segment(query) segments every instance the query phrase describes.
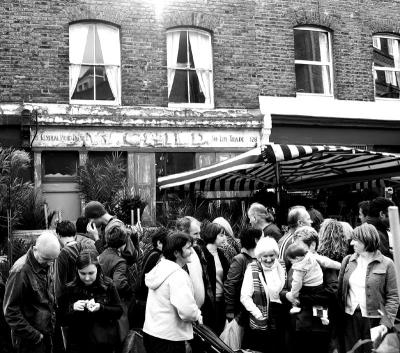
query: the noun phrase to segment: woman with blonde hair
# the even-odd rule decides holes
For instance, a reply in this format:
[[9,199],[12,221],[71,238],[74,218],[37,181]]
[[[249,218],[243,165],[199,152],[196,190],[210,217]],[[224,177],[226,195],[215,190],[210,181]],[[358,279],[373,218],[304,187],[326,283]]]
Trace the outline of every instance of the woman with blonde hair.
[[249,325],[245,328],[245,332],[242,347],[243,348],[264,352],[278,352],[282,349],[283,343],[283,339],[282,316],[283,312],[280,294],[285,283],[285,270],[280,263],[278,259],[279,255],[279,250],[277,242],[272,237],[263,237],[258,242],[255,249],[256,260],[249,264],[246,270],[243,281],[240,298],[241,302],[249,314]]
[[319,242],[318,253],[336,261],[341,262],[348,253],[349,244],[347,239],[351,239],[352,233],[352,228],[348,223],[344,222],[340,222],[334,219],[327,219],[322,222],[319,234]]

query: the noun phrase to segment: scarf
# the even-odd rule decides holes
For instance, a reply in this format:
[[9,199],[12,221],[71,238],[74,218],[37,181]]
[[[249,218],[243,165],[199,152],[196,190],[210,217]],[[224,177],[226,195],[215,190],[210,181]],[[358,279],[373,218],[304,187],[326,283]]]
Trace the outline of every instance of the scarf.
[[249,324],[251,329],[264,331],[268,330],[269,303],[269,295],[267,295],[259,277],[260,273],[264,278],[265,283],[265,279],[262,267],[258,261],[254,261],[249,265],[251,266],[254,292],[252,297],[254,304],[258,307],[262,314],[263,318],[260,320],[256,319],[253,315],[250,314],[250,319]]

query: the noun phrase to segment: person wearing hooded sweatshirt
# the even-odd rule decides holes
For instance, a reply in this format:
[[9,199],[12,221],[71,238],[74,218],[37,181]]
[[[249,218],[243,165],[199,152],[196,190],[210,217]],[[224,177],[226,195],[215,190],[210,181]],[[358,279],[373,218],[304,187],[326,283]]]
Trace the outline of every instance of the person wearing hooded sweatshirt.
[[190,261],[193,250],[192,247],[192,238],[187,234],[180,232],[176,232],[169,236],[163,251],[164,256],[159,262],[150,272],[145,275],[145,283],[149,290],[148,294],[143,332],[144,345],[147,353],[185,353],[185,341],[193,339],[193,328],[192,323],[197,321],[202,322],[201,312],[195,302],[192,282],[188,274],[181,268]]

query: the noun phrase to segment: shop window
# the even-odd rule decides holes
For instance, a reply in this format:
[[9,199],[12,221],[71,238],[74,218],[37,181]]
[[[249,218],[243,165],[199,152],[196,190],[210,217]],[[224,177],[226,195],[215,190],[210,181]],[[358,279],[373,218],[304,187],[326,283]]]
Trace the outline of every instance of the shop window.
[[168,97],[169,105],[179,104],[209,107],[213,107],[213,68],[212,59],[211,36],[209,32],[193,29],[174,29],[167,32],[167,56],[168,78]]
[[79,153],[70,151],[46,151],[42,153],[42,170],[43,182],[75,182],[77,174],[79,159]]
[[330,32],[318,28],[308,27],[296,27],[294,31],[295,61],[296,83],[296,93],[317,94],[331,96],[333,91],[332,64],[331,36]]
[[70,64],[69,85],[70,103],[120,104],[121,100],[120,93],[121,89],[120,56],[120,41],[119,30],[117,27],[101,23],[80,23],[71,24],[69,28],[69,56]]
[[374,70],[375,92],[375,96],[380,98],[399,99],[400,97],[400,37],[380,35],[373,36],[373,64]]

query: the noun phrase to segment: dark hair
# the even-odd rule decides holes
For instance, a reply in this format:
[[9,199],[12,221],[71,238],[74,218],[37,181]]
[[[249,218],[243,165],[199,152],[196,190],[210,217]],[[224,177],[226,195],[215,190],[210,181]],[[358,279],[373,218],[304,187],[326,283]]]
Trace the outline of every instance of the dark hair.
[[319,232],[321,224],[324,220],[324,218],[321,212],[313,208],[309,208],[311,209],[307,210],[309,214],[312,221],[312,227],[318,232]]
[[361,201],[360,203],[359,201],[358,208],[362,210],[361,211],[364,216],[365,217],[369,215],[370,201]]
[[299,256],[304,256],[306,255],[308,251],[304,244],[295,242],[295,243],[292,244],[288,246],[288,247],[285,254],[288,259],[294,259]]
[[73,286],[81,284],[82,282],[80,279],[78,271],[83,269],[88,266],[92,264],[96,266],[97,270],[97,275],[94,284],[98,284],[104,288],[107,288],[108,284],[111,283],[104,275],[101,268],[98,258],[99,254],[95,249],[86,249],[81,251],[76,260],[76,268],[77,274],[75,277],[74,281],[67,285]]
[[260,239],[262,235],[262,230],[251,227],[246,227],[248,228],[245,228],[241,231],[239,236],[242,248],[244,248],[247,250],[254,249],[256,246],[256,239]]
[[379,250],[380,244],[380,239],[379,234],[377,230],[373,225],[366,223],[365,223],[353,229],[353,239],[357,240],[364,244],[366,253],[367,252],[374,252],[378,250]]
[[58,222],[56,226],[56,233],[61,237],[74,237],[76,234],[76,230],[75,226],[71,221],[65,220],[64,221]]
[[182,218],[177,219],[176,224],[176,229],[179,231],[184,232],[189,234],[190,230],[191,222],[190,218],[186,217],[182,217]]
[[107,237],[107,244],[109,247],[117,249],[123,245],[126,244],[127,238],[127,233],[124,227],[115,227],[110,230],[110,231]]
[[225,231],[223,227],[221,225],[214,223],[211,223],[207,224],[202,235],[205,244],[211,244],[215,242],[217,237],[220,233]]
[[78,218],[76,222],[76,229],[77,233],[83,233],[83,234],[87,233],[87,226],[89,222],[89,219],[86,217],[82,216]]
[[191,236],[185,233],[181,232],[174,232],[166,238],[166,243],[164,247],[163,248],[162,252],[164,256],[167,260],[176,261],[175,251],[177,251],[182,254],[182,250],[185,245],[189,242],[193,245],[193,240]]
[[383,197],[377,197],[370,202],[369,207],[369,216],[374,217],[379,217],[380,212],[383,211],[383,213],[387,214],[388,212],[388,207],[390,206],[394,206],[394,203],[388,199],[387,199]]
[[168,234],[169,232],[167,228],[163,227],[159,228],[152,234],[151,240],[154,248],[158,247],[157,246],[158,241],[160,241],[163,246],[164,247],[166,243]]

